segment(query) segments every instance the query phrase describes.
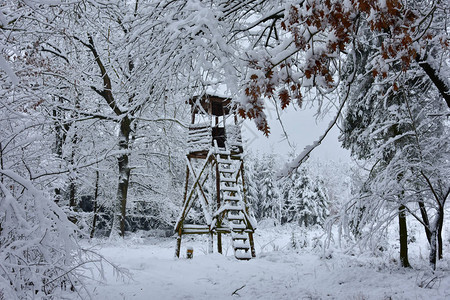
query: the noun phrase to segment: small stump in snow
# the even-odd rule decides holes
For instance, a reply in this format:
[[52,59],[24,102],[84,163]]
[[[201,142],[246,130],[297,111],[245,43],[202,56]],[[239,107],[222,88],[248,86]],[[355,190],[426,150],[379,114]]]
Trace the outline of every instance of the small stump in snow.
[[192,259],[193,257],[193,247],[187,247],[186,257],[189,259]]

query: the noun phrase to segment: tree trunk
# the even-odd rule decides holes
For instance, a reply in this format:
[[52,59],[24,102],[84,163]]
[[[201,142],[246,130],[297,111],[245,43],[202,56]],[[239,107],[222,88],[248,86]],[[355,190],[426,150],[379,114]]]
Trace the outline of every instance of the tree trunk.
[[430,226],[428,217],[426,209],[423,201],[420,201],[418,202],[422,218],[423,221],[425,226],[424,227],[426,234],[428,242],[431,244],[431,232],[429,226]]
[[437,239],[436,233],[436,229],[432,230],[431,237],[430,250],[429,261],[432,268],[434,271],[436,268],[436,246],[436,237]]
[[441,208],[438,210],[440,211],[439,216],[440,217],[438,223],[437,237],[438,247],[438,258],[440,261],[443,257],[443,247],[442,236],[442,232],[444,216],[444,210],[445,209]]
[[120,214],[120,235],[124,238],[125,230],[126,213],[127,195],[128,191],[130,174],[129,161],[129,138],[131,130],[131,120],[126,116],[121,120],[120,125],[119,141],[118,143],[121,153],[118,158],[119,176],[118,188],[117,193],[117,197]]
[[399,228],[400,250],[400,260],[401,266],[407,268],[407,267],[411,267],[409,263],[408,256],[408,250],[407,237],[408,239],[407,230],[407,225],[406,221],[405,206],[400,204],[399,209]]
[[434,271],[436,268],[437,259],[438,255],[438,247],[440,247],[438,244],[439,237],[438,236],[441,229],[442,220],[444,215],[443,212],[443,208],[439,208],[436,215],[435,219],[433,220],[433,224],[431,224],[430,229],[431,233],[430,254],[429,259],[431,267],[432,267]]
[[76,187],[74,182],[74,178],[70,178],[69,187],[69,206],[73,208],[76,206]]
[[[55,120],[54,127],[55,125],[55,151],[56,155],[60,158],[62,158],[63,152],[63,146],[66,139],[66,133],[69,127],[68,123],[64,122],[65,121],[63,115],[63,114],[60,109],[54,109],[52,113]],[[63,105],[63,101],[61,97],[60,96],[58,99],[59,104]]]
[[[3,148],[1,142],[0,143],[0,168],[2,169],[4,168],[3,155]],[[3,178],[3,174],[0,174],[0,181],[2,184],[4,180]]]
[[[63,114],[60,109],[54,109],[52,113],[53,117],[55,120],[54,124],[55,130],[55,147],[54,151],[58,158],[63,159],[63,146],[67,137],[66,133],[69,127],[69,123],[65,123],[63,118]],[[62,199],[62,192],[61,188],[55,188],[55,203],[59,203]],[[60,96],[58,100],[61,105],[64,102]]]
[[[437,224],[438,226],[437,231],[435,235],[435,240],[437,237],[437,241],[433,241],[438,243],[436,245],[437,249],[437,258],[442,260],[443,256],[443,251],[442,232],[444,213],[443,209],[439,209],[440,211],[437,217],[439,216],[438,222]],[[419,201],[419,205],[422,218],[423,221],[425,226],[424,226],[428,242],[429,242],[431,248],[432,238],[432,233],[430,229],[430,225],[428,217],[423,201]]]
[[[76,180],[76,176],[72,171],[69,177],[69,205],[71,208],[75,208],[76,204],[76,186],[75,182]],[[71,142],[72,142],[72,147],[70,155],[69,163],[72,169],[75,163],[75,147],[78,141],[77,135],[75,133],[74,135]]]
[[96,225],[98,217],[98,198],[99,180],[99,172],[97,169],[96,173],[96,177],[95,188],[94,197],[93,202],[94,200],[93,215],[93,219],[92,228],[90,234],[90,238],[93,238],[95,233]]

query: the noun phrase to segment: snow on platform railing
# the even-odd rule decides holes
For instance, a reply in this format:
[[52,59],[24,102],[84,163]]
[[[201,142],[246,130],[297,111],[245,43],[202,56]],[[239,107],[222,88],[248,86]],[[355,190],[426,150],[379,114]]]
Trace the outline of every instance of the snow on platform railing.
[[211,127],[209,122],[204,122],[206,123],[190,124],[189,127],[190,130],[193,129],[210,128]]
[[193,152],[207,150],[211,147],[212,135],[212,130],[209,124],[201,123],[203,124],[194,124],[190,125],[188,135],[188,139],[187,144],[189,152]]
[[183,232],[186,233],[193,233],[204,232],[208,232],[210,231],[210,227],[207,225],[189,224],[184,224],[183,227]]
[[209,228],[209,226],[208,225],[194,224],[184,224],[183,228],[186,229],[198,229]]

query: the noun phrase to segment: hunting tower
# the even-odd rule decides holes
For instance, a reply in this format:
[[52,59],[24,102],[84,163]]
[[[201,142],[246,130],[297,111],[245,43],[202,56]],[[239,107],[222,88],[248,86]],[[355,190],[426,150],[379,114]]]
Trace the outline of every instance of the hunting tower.
[[[244,184],[244,172],[243,151],[240,125],[234,108],[231,99],[209,95],[190,98],[189,103],[191,110],[191,121],[188,134],[186,162],[186,176],[183,205],[175,227],[178,235],[177,239],[176,256],[179,258],[182,236],[188,234],[209,234],[209,253],[213,252],[215,235],[217,242],[217,251],[222,254],[222,234],[230,234],[235,257],[239,259],[250,259],[255,256],[253,233],[256,227],[256,223],[249,213]],[[196,207],[201,217],[191,218],[189,213],[194,214],[192,207]]]

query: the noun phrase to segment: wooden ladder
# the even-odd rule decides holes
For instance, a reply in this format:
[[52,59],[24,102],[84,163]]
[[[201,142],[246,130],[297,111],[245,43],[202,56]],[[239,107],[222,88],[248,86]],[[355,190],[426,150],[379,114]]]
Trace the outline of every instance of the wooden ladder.
[[220,189],[222,192],[223,207],[221,207],[221,211],[225,212],[225,217],[228,221],[230,229],[235,258],[242,260],[248,260],[252,258],[251,247],[249,241],[249,235],[247,231],[248,227],[246,223],[245,212],[245,205],[242,199],[239,187],[237,183],[237,179],[235,176],[237,170],[235,170],[233,161],[226,152],[221,152],[218,157],[217,162],[219,166],[220,180]]

